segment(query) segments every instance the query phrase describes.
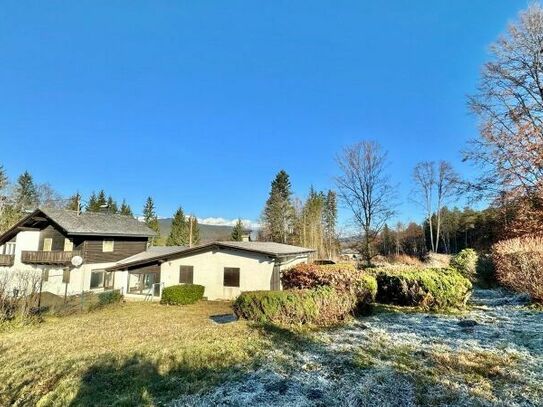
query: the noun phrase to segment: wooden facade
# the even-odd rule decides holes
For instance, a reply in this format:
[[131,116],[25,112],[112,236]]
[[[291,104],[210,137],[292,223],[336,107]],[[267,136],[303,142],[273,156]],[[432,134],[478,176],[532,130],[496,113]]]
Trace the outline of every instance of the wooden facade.
[[[38,247],[38,251],[23,251],[21,262],[35,264],[69,264],[73,256],[82,256],[85,263],[101,263],[114,262],[131,256],[146,250],[148,241],[147,237],[118,237],[76,236],[70,237],[57,228],[50,224],[40,231]],[[113,241],[113,247],[111,251],[104,251],[104,241],[109,242]]]
[[[126,237],[122,238],[101,238],[87,237],[77,245],[77,248],[81,248],[85,261],[89,263],[101,263],[117,261],[139,253],[146,250],[147,246],[147,238],[130,238]],[[109,252],[103,252],[103,244],[104,240],[113,241],[113,251]]]
[[14,262],[14,255],[0,254],[0,266],[6,266],[8,267],[13,266]]

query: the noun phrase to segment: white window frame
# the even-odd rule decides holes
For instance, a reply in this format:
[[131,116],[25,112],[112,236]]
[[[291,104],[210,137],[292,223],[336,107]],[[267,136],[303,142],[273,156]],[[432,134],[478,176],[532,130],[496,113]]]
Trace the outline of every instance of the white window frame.
[[51,238],[44,238],[43,241],[43,251],[47,252],[51,252],[52,251],[52,247],[53,239]]
[[114,240],[103,240],[102,249],[103,252],[114,252]]
[[65,238],[64,243],[64,251],[69,252],[73,251],[73,243],[69,238]]

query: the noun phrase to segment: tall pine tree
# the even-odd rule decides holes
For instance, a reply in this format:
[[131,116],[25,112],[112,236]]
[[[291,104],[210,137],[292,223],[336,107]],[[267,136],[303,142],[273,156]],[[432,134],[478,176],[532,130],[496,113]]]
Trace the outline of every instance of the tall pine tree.
[[38,197],[36,185],[34,183],[33,178],[29,172],[25,171],[24,173],[20,175],[17,181],[15,188],[15,205],[18,210],[22,211],[35,208],[38,202]]
[[153,199],[149,196],[146,201],[143,211],[144,221],[149,228],[156,232],[156,235],[153,240],[151,244],[155,244],[160,241],[160,228],[157,215],[156,215],[154,203]]
[[8,185],[8,178],[5,170],[3,166],[3,165],[0,164],[0,195],[4,196],[3,195],[4,190]]
[[118,213],[118,207],[117,202],[113,199],[111,195],[108,197],[107,204],[107,212],[110,213],[114,214]]
[[87,211],[92,212],[99,212],[104,210],[107,205],[107,199],[104,190],[100,190],[97,196],[93,191],[87,205]]
[[189,247],[191,247],[200,243],[200,231],[198,222],[196,216],[192,215],[191,217],[190,215],[188,221],[189,225],[188,227],[189,231]]
[[324,204],[323,218],[325,241],[324,243],[327,256],[330,259],[336,256],[339,246],[336,230],[337,218],[337,200],[336,193],[330,189],[326,196]]
[[188,246],[189,238],[188,223],[183,210],[180,206],[175,213],[172,222],[171,230],[166,242],[166,246]]
[[238,219],[232,231],[231,238],[234,241],[242,241],[244,232],[244,228],[241,219]]
[[123,199],[119,212],[122,215],[133,217],[133,213],[130,206],[127,203],[125,199]]
[[291,198],[291,185],[288,174],[282,169],[276,176],[271,185],[271,190],[263,212],[264,235],[266,239],[276,242],[283,243],[287,243],[293,231],[294,215],[294,210]]

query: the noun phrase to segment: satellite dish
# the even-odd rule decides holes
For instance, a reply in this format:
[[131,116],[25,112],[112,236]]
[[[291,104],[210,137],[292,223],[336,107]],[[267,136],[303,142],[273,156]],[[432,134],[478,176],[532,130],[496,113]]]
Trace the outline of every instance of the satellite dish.
[[83,258],[80,256],[74,256],[73,258],[72,256],[71,262],[73,266],[78,267],[83,264]]

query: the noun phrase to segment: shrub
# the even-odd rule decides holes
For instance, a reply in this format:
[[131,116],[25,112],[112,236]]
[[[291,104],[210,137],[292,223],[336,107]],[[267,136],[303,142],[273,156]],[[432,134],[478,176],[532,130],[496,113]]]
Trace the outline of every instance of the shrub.
[[360,306],[368,304],[374,301],[377,290],[377,283],[374,276],[368,274],[356,269],[351,263],[341,263],[340,264],[328,265],[300,264],[284,272],[281,278],[284,289],[311,289],[325,286],[334,288],[338,292],[344,292],[355,296]]
[[472,286],[470,281],[454,270],[450,269],[424,269],[407,267],[402,269],[386,269],[377,273],[377,282],[378,286],[377,301],[381,303],[408,306],[417,306],[427,309],[435,310],[463,306],[469,297]]
[[119,303],[122,299],[123,295],[122,297],[120,290],[112,290],[110,291],[102,292],[98,294],[98,305],[101,306],[106,306],[104,305]]
[[492,249],[492,256],[497,280],[506,287],[516,291],[529,294],[534,301],[543,303],[543,237],[528,237],[530,236],[502,241],[494,245]]
[[233,307],[235,313],[238,317],[262,323],[295,324],[308,324],[324,326],[336,324],[344,320],[355,306],[356,300],[352,295],[346,292],[339,292],[330,287],[319,287],[314,289],[309,289],[282,291],[259,291],[243,292],[235,301]]
[[495,267],[493,262],[492,255],[488,253],[479,255],[476,268],[477,277],[478,279],[477,284],[484,287],[491,287],[496,285]]
[[411,256],[404,254],[394,254],[387,257],[387,261],[392,264],[399,264],[411,266],[421,266],[422,262],[416,257]]
[[162,304],[177,305],[181,305],[190,304],[194,303],[203,298],[204,291],[205,287],[201,285],[187,284],[177,285],[164,288],[162,292],[161,302]]
[[477,279],[477,268],[478,256],[475,250],[470,248],[463,249],[463,250],[451,258],[450,266],[457,270],[461,274],[472,282],[475,282]]

